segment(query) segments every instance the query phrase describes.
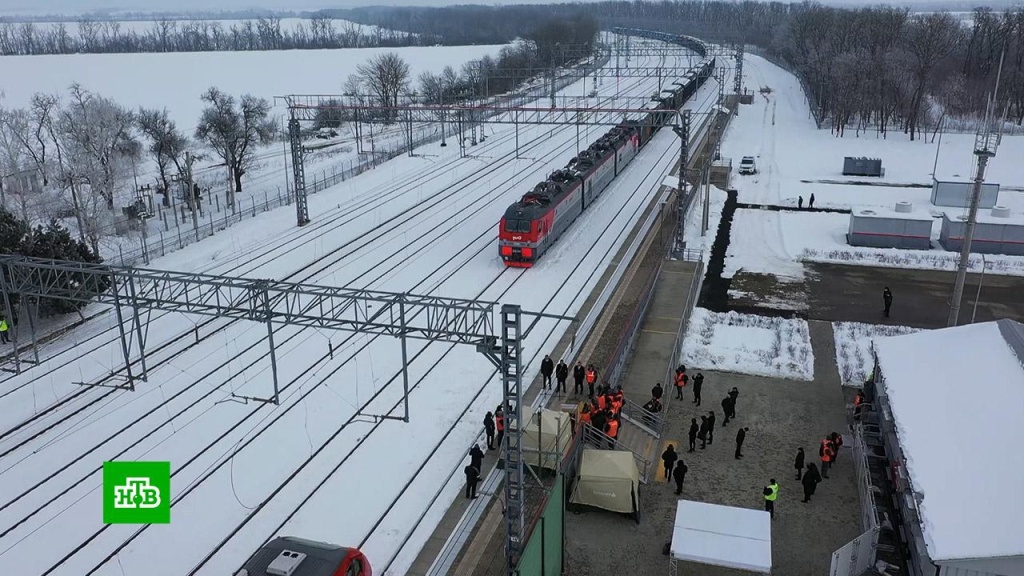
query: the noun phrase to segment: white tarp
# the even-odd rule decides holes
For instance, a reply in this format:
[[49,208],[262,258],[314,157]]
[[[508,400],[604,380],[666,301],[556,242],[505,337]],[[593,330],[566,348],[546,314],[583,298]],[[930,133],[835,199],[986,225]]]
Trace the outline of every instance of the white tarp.
[[769,574],[772,566],[771,525],[770,515],[766,511],[725,506],[679,499],[674,523],[671,547],[671,559],[699,563]]

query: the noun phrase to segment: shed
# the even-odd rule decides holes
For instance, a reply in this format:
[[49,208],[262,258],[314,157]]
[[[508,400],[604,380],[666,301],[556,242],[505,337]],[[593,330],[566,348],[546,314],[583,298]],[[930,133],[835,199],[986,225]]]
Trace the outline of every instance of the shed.
[[934,219],[929,213],[914,211],[911,202],[898,202],[893,209],[865,209],[851,212],[847,241],[849,245],[882,248],[920,249],[927,250],[931,248],[931,231]]
[[[945,207],[969,208],[974,186],[972,182],[935,181],[932,188],[931,203],[936,206]],[[979,207],[987,209],[997,206],[1000,186],[996,183],[983,183],[981,193]]]
[[639,521],[638,495],[640,474],[632,453],[624,450],[612,450],[584,449],[582,455],[582,463],[570,499],[570,503],[595,507],[619,513],[631,514]]
[[[971,245],[971,252],[985,254],[1024,255],[1024,215],[1011,213],[1008,208],[997,206],[989,210],[978,210],[977,221]],[[945,250],[957,251],[961,249],[967,226],[967,215],[959,211],[944,211],[940,233],[939,242]]]
[[[890,501],[899,513],[888,515],[898,527],[909,562],[907,573],[912,576],[1008,576],[1024,574],[1024,492],[1020,489],[1024,463],[1024,452],[1008,447],[1001,439],[1024,438],[1024,324],[1005,319],[875,340],[876,370],[874,405],[881,435],[885,438],[885,456],[892,468],[892,485],[883,492],[893,492]],[[955,422],[971,422],[970,426],[950,425]]]
[[670,562],[670,574],[676,574],[678,561],[683,561],[730,568],[755,573],[770,574],[772,566],[771,523],[769,512],[679,499],[673,527]]
[[884,170],[881,159],[877,158],[855,157],[845,157],[842,175],[878,177],[884,176]]
[[521,416],[524,424],[521,439],[521,444],[524,464],[532,466],[556,470],[561,462],[572,441],[572,426],[570,414],[561,411],[544,409],[537,410],[529,406],[523,406]]

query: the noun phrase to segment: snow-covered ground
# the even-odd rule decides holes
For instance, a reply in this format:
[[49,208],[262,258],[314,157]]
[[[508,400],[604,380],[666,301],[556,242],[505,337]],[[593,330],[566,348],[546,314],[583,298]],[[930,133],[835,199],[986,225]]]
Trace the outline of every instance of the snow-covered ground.
[[718,313],[695,307],[684,339],[681,360],[684,365],[705,369],[798,380],[814,380],[813,355],[807,322],[803,320],[744,314],[734,312]]
[[[906,135],[896,132],[883,138],[872,132],[858,136],[852,131],[840,138],[815,127],[797,79],[791,74],[754,55],[746,55],[744,87],[754,92],[754,104],[740,106],[728,129],[722,148],[723,157],[732,158],[734,167],[732,183],[740,203],[792,207],[794,211],[739,209],[735,216],[724,277],[731,277],[739,271],[773,274],[782,282],[798,282],[804,278],[804,262],[822,262],[925,269],[954,269],[956,254],[936,247],[941,223],[938,219],[932,227],[933,249],[928,251],[872,249],[847,246],[846,239],[850,218],[848,214],[799,212],[795,209],[801,196],[805,206],[813,193],[816,207],[825,208],[891,210],[897,202],[910,201],[916,211],[938,216],[938,209],[930,204],[933,171],[939,180],[968,181],[972,176],[974,134],[952,134],[911,142]],[[1024,169],[1018,159],[1024,157],[1024,136],[1004,137],[996,157],[990,161],[986,181],[1001,184],[999,204],[1009,208],[1014,219],[1024,218]],[[845,156],[881,157],[886,174],[881,178],[850,177],[840,174]],[[1024,275],[1024,257],[990,255],[985,257],[987,273]],[[759,173],[742,177],[735,171],[741,156],[755,155]],[[972,258],[972,269],[981,270],[981,256]],[[760,94],[760,88],[770,88],[770,93]],[[954,209],[957,215],[967,211]]]
[[[77,82],[87,89],[130,107],[167,108],[172,118],[187,132],[191,132],[205,106],[199,97],[212,85],[231,95],[250,94],[273,101],[274,97],[292,94],[340,94],[346,78],[357,71],[357,67],[378,54],[396,52],[409,64],[412,79],[425,71],[438,73],[449,64],[457,70],[466,62],[497,53],[502,46],[466,46],[459,47],[369,48],[365,49],[135,54],[91,54],[0,57],[0,88],[5,96],[0,103],[6,107],[25,107],[36,92],[56,93],[64,97],[70,84]],[[272,114],[283,116],[287,109],[278,101]]]
[[[392,339],[277,326],[275,334],[281,405],[229,402],[231,393],[266,396],[272,393],[263,327],[154,312],[148,326],[149,378],[133,393],[71,384],[103,378],[116,368],[120,354],[111,317],[100,318],[106,330],[84,327],[41,351],[48,361],[0,384],[0,426],[5,430],[41,415],[0,440],[0,573],[33,576],[54,566],[54,575],[186,574],[230,574],[264,541],[282,533],[363,548],[379,573],[402,575],[461,487],[460,473],[467,445],[478,436],[483,414],[497,404],[502,393],[492,365],[470,347],[409,341],[411,422],[374,421],[371,415],[401,415],[400,345]],[[311,225],[296,229],[292,211],[286,208],[240,223],[221,234],[152,262],[155,267],[515,303],[529,311],[572,314],[578,310],[674,163],[679,144],[673,132],[661,130],[626,170],[532,270],[508,270],[500,262],[494,242],[497,222],[508,205],[554,168],[576,155],[576,127],[521,127],[522,156],[515,158],[513,128],[502,126],[468,158],[460,159],[455,145],[429,156],[403,157],[310,198]],[[172,524],[146,527],[101,524],[98,465],[107,459],[172,461]],[[556,343],[568,324],[545,318],[523,342],[528,379],[535,373],[538,359]],[[689,107],[707,111],[719,89],[711,80],[696,95]],[[623,91],[649,95],[657,79],[622,80]],[[608,129],[581,130],[584,147]],[[68,400],[59,410],[41,413],[60,399]],[[573,84],[563,93],[578,95],[582,86]],[[52,357],[71,343],[68,354]],[[193,329],[204,340],[196,347]]]
[[837,366],[842,384],[860,388],[873,370],[874,362],[872,351],[872,344],[876,339],[914,333],[921,329],[904,326],[867,324],[852,322],[833,322],[833,329],[835,344]]

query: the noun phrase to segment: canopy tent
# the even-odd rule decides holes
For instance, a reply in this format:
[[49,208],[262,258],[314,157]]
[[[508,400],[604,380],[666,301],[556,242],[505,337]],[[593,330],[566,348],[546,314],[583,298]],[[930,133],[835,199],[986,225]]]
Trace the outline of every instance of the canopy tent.
[[579,474],[570,498],[571,503],[591,506],[615,512],[633,514],[639,522],[638,491],[640,474],[632,453],[627,451],[611,450],[584,449]]
[[569,413],[554,410],[542,409],[538,411],[528,406],[522,406],[523,429],[521,439],[521,445],[523,453],[523,462],[527,465],[557,470],[566,452],[572,441],[572,427]]
[[772,563],[771,532],[771,520],[768,512],[685,500],[679,500],[673,528],[670,562],[670,574],[676,574],[678,560],[725,567],[764,574],[770,574]]

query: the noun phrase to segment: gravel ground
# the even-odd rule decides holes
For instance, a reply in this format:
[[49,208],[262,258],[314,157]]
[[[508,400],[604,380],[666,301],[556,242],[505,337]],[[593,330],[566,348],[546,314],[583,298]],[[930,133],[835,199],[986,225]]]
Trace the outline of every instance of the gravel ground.
[[[820,485],[811,503],[801,503],[802,489],[794,474],[793,459],[797,448],[803,446],[809,458],[817,456],[817,443],[826,432],[846,432],[842,392],[832,376],[817,370],[817,382],[798,382],[724,373],[705,372],[702,411],[715,409],[717,419],[714,444],[692,454],[682,453],[689,470],[681,498],[763,510],[762,488],[774,476],[781,486],[773,529],[773,574],[788,575],[828,574],[832,552],[860,534],[855,472],[849,446],[844,448],[829,478]],[[675,511],[674,485],[658,482],[641,488],[642,523],[638,525],[626,517],[599,510],[567,515],[567,575],[664,574],[668,566],[668,557],[662,554],[662,547],[671,537],[671,526]],[[672,404],[665,439],[679,440],[685,449],[690,418],[699,415],[687,388],[687,402]],[[733,385],[740,391],[737,409],[738,420],[723,429],[720,401]],[[733,570],[681,565],[680,571],[710,576],[745,573]],[[734,459],[735,436],[738,425],[749,427],[741,461]]]

